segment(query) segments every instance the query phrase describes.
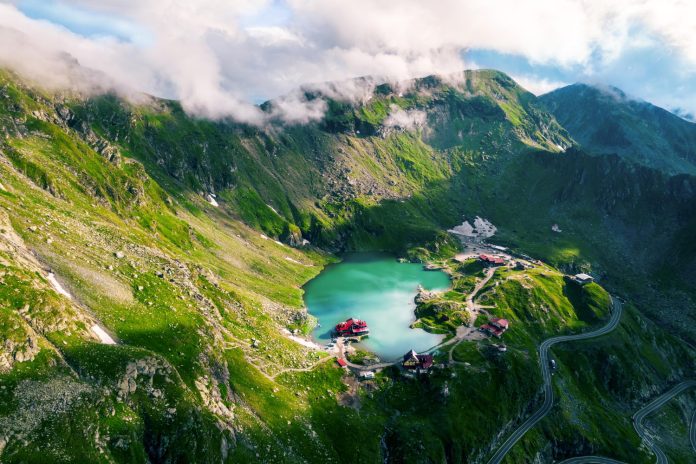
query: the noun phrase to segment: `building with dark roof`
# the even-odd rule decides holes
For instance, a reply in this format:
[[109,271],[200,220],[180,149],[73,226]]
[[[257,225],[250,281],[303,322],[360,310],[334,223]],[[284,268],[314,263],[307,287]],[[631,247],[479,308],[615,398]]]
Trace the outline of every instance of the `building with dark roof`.
[[419,354],[414,351],[415,350],[411,350],[403,356],[402,366],[406,369],[410,370],[414,370],[420,373],[427,372],[433,365],[433,356],[429,354]]

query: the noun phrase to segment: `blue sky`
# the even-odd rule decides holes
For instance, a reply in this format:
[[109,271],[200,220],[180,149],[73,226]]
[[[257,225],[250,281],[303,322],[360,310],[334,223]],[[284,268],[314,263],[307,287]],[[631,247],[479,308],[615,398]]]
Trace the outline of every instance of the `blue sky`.
[[82,7],[54,0],[20,0],[17,8],[29,18],[47,21],[62,26],[75,33],[89,38],[111,38],[146,45],[152,38],[146,29],[136,23],[118,15],[108,14]]
[[683,71],[689,66],[667,46],[658,40],[652,40],[640,47],[628,50],[607,64],[598,56],[594,56],[589,63],[572,66],[563,66],[547,63],[535,63],[524,56],[506,54],[491,50],[474,49],[465,52],[465,59],[478,67],[498,69],[514,76],[522,76],[533,80],[544,81],[553,84],[568,84],[580,82],[603,86],[616,86],[633,98],[646,100],[662,106],[689,119],[693,119],[692,110],[688,109],[689,102],[696,94],[696,79],[694,75]]
[[[199,0],[188,2],[165,0],[12,0],[7,8],[15,8],[37,42],[63,48],[83,64],[125,81],[123,85],[153,94],[190,101],[190,106],[210,108],[227,99],[226,109],[245,99],[251,102],[279,96],[304,83],[346,79],[371,74],[403,78],[474,67],[499,69],[509,74],[535,94],[576,82],[618,87],[634,98],[644,99],[687,117],[696,112],[696,42],[691,38],[696,28],[696,8],[674,0],[647,0],[637,3],[624,0],[608,3],[602,0],[531,0],[521,5],[513,0],[442,0],[431,5],[415,0],[401,0],[398,5],[378,0],[321,0],[279,0],[241,1]],[[16,18],[3,26],[0,13],[0,26],[18,27]],[[44,38],[35,31],[53,28]],[[124,65],[133,69],[132,75],[123,74]],[[105,61],[103,56],[114,56],[113,62]]]

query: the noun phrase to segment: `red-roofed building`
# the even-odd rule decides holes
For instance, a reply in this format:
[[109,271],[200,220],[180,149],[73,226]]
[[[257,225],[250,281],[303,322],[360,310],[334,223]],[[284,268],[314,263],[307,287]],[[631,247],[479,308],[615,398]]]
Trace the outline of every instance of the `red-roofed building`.
[[368,326],[366,322],[358,319],[351,318],[340,323],[335,326],[335,333],[340,336],[356,336],[365,335],[369,334],[369,330]]
[[509,322],[505,319],[495,317],[490,319],[488,324],[481,326],[481,330],[487,332],[495,337],[500,338],[505,331],[509,328]]
[[347,362],[342,358],[337,358],[336,360],[339,366],[344,367],[348,366],[347,365]]
[[500,338],[504,331],[500,329],[499,328],[489,324],[484,324],[486,325],[481,326],[481,330],[486,332],[498,338]]
[[508,320],[500,318],[495,317],[490,319],[490,324],[491,324],[503,330],[507,330],[509,328],[509,324]]
[[480,254],[479,256],[479,260],[483,262],[485,265],[492,266],[500,266],[505,264],[505,260],[503,258],[495,256],[484,254]]

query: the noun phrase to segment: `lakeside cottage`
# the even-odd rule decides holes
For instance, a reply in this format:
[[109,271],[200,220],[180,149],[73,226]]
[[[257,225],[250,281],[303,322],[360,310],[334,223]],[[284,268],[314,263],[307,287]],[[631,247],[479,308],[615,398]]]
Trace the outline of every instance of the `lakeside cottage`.
[[418,373],[427,373],[433,365],[433,356],[429,354],[419,354],[414,351],[415,350],[411,350],[403,356],[402,366],[408,370],[412,370]]

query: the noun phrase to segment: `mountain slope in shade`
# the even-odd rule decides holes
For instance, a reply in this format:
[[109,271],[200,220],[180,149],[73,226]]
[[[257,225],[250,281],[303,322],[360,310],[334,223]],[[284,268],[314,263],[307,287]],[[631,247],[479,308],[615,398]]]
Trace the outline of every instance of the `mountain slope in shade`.
[[650,103],[634,100],[617,88],[603,89],[583,84],[574,84],[553,91],[540,97],[540,102],[555,116],[558,121],[585,150],[595,154],[616,154],[639,164],[659,169],[670,174],[687,173],[696,174],[696,125]]

